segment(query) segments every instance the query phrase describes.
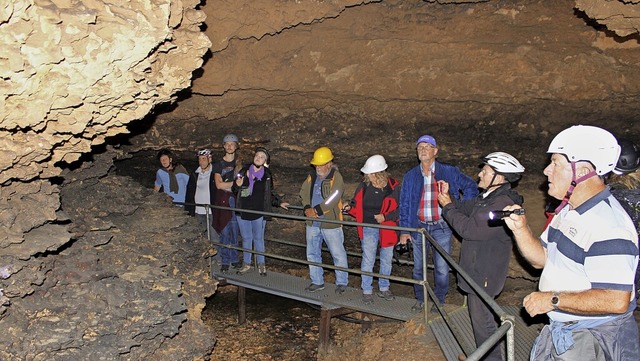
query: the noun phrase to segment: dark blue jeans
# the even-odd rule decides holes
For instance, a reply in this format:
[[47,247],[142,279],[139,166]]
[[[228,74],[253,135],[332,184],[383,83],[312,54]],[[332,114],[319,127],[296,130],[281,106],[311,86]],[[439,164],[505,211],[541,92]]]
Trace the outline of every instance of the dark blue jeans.
[[[434,278],[435,284],[434,290],[438,300],[441,304],[445,302],[445,297],[448,292],[449,282],[449,265],[440,254],[434,251],[434,260],[435,274]],[[445,220],[434,224],[419,223],[419,226],[425,229],[448,254],[451,250],[451,244],[452,232]],[[424,272],[423,267],[422,240],[422,235],[418,233],[412,233],[413,253],[414,268],[413,269],[413,279],[422,281]],[[416,298],[419,302],[424,303],[424,295],[422,285],[414,285],[414,289]],[[431,244],[426,240],[426,253],[424,256],[428,261],[428,256]]]

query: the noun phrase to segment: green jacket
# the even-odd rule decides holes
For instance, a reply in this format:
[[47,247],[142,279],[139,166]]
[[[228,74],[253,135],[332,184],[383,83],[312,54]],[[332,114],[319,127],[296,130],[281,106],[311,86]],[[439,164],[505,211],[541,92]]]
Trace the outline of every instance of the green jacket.
[[[324,219],[331,220],[342,220],[342,195],[344,191],[344,184],[343,179],[337,168],[333,166],[329,174],[322,182],[321,187],[321,191],[324,201],[314,207],[319,217],[324,215]],[[310,173],[301,187],[300,196],[305,210],[312,207],[311,206],[313,188],[318,174],[314,171]],[[340,224],[321,222],[321,228],[340,228]],[[312,221],[307,221],[307,225],[312,225]]]

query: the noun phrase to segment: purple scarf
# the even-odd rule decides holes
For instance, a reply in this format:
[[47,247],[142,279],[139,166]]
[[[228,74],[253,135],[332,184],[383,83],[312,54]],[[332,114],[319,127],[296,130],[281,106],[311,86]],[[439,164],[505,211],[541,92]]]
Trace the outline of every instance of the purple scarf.
[[265,172],[264,167],[260,167],[260,169],[256,171],[256,166],[252,164],[249,169],[249,188],[250,194],[252,194],[255,178],[259,181],[261,181],[263,177]]

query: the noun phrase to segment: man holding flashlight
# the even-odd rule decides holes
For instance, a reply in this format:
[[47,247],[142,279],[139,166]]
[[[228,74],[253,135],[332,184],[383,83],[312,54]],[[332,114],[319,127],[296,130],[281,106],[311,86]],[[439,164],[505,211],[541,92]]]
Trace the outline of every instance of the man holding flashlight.
[[[451,227],[463,238],[461,248],[460,265],[479,286],[490,296],[494,298],[502,291],[507,276],[510,258],[512,253],[512,243],[511,234],[501,220],[502,213],[496,218],[493,211],[498,210],[497,214],[507,206],[515,204],[522,205],[523,199],[511,186],[520,179],[525,169],[515,157],[503,152],[494,152],[483,158],[483,167],[478,174],[479,179],[478,187],[484,191],[478,196],[463,202],[451,197],[448,183],[441,180],[441,191],[438,195],[438,200],[443,209],[442,215]],[[492,311],[463,278],[458,277],[458,287],[468,295],[468,307],[476,345],[480,347],[497,329],[496,317]],[[499,361],[503,360],[499,343],[485,355],[484,361]]]
[[[551,323],[544,327],[533,347],[531,360],[640,360],[638,328],[633,316],[635,306],[634,291],[634,276],[638,261],[638,235],[632,221],[604,183],[603,177],[614,169],[621,149],[612,133],[598,127],[577,125],[564,130],[553,139],[547,152],[551,154],[551,161],[544,171],[548,181],[548,194],[561,202],[548,226],[539,238],[532,234],[525,215],[512,214],[504,220],[514,234],[519,251],[533,267],[542,269],[538,291],[524,297],[523,306],[530,315],[547,314]],[[512,210],[519,206],[507,206],[504,210]]]

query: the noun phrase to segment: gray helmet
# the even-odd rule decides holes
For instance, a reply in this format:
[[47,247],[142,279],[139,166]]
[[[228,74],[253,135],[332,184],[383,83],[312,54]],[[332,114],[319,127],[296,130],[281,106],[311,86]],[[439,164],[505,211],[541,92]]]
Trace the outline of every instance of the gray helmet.
[[234,142],[239,143],[239,138],[234,134],[230,133],[226,135],[225,135],[222,142],[223,144],[227,142]]

